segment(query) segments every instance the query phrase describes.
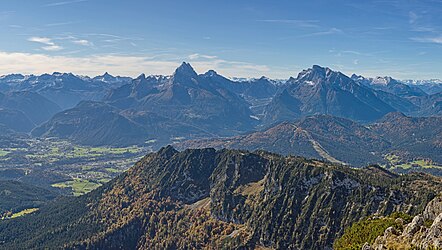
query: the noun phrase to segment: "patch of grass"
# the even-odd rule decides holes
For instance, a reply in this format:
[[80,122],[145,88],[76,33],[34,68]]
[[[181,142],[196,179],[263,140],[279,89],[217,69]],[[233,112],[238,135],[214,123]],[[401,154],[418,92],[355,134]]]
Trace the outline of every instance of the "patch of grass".
[[81,169],[84,171],[89,171],[93,169],[95,167],[91,166],[83,166]]
[[257,194],[263,190],[264,188],[264,183],[265,179],[263,179],[257,182],[253,182],[239,187],[233,192],[240,194],[244,196],[248,196]]
[[378,236],[382,235],[388,227],[393,227],[399,230],[402,230],[403,225],[394,221],[398,218],[404,219],[404,223],[409,223],[413,217],[403,213],[394,213],[387,217],[371,217],[367,218],[355,223],[350,227],[346,229],[343,235],[335,241],[333,249],[361,249],[363,245],[367,242],[370,244],[372,244]]
[[8,151],[0,150],[0,157],[3,157],[9,154],[11,152]]
[[112,180],[111,178],[103,178],[96,180],[100,183],[104,184]]
[[73,195],[75,196],[79,196],[88,193],[93,190],[97,188],[102,185],[99,183],[97,183],[86,180],[78,179],[73,179],[75,180],[58,183],[52,184],[53,187],[62,188],[71,188],[73,191]]
[[118,173],[123,172],[121,170],[114,168],[105,168],[105,170],[111,173]]
[[12,216],[10,218],[12,219],[23,216],[29,214],[33,213],[39,210],[38,208],[29,208],[31,209],[26,209],[16,213],[12,214]]
[[442,168],[442,166],[434,163],[432,161],[421,159],[416,160],[412,161],[406,161],[402,160],[399,156],[392,154],[386,154],[385,159],[389,161],[391,165],[393,165],[392,169],[397,169],[399,168],[407,170],[412,168],[414,167],[430,169],[433,168]]

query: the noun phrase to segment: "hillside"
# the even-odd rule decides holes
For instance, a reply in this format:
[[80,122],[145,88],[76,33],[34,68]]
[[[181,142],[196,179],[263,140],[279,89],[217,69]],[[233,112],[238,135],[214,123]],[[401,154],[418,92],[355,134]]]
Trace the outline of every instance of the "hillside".
[[155,153],[149,154],[128,171],[104,186],[84,196],[67,198],[53,202],[30,215],[12,220],[0,222],[0,249],[54,247],[102,249],[116,248],[131,249],[140,248],[144,249],[167,248],[171,249],[202,248],[240,248],[269,247],[279,249],[295,248],[308,249],[331,249],[334,240],[343,233],[344,229],[361,218],[373,214],[388,215],[395,211],[401,211],[413,215],[422,212],[427,203],[442,190],[441,179],[420,174],[397,176],[377,167],[371,167],[358,170],[294,157],[284,157],[263,152],[252,153],[245,151],[204,149],[179,152],[168,146]]
[[122,110],[102,102],[86,101],[82,101],[75,107],[56,114],[52,119],[31,131],[32,135],[38,137],[55,137],[64,139],[68,139],[79,144],[97,146],[119,146],[142,145],[148,143],[151,145],[163,145],[172,142],[177,138],[199,138],[214,135],[196,127],[179,121],[175,121],[154,112],[138,111],[130,109],[126,110]]
[[265,150],[286,155],[295,155],[309,158],[324,159],[333,162],[350,164],[356,166],[364,166],[375,162],[379,163],[384,161],[381,152],[389,146],[389,142],[385,140],[362,125],[346,119],[323,115],[319,115],[301,119],[292,123],[283,123],[270,128],[264,131],[252,133],[247,135],[220,139],[192,140],[181,143],[177,145],[180,148],[202,148],[207,147],[255,150]]
[[[58,105],[37,93],[25,91],[20,92],[9,92],[5,94],[0,93],[0,108],[15,110],[21,111],[31,122],[37,125],[42,123],[51,118],[55,114],[62,110]],[[21,126],[18,122],[15,126]]]
[[75,108],[64,111],[57,114],[48,122],[36,128],[32,131],[32,135],[40,137],[49,136],[53,136],[64,139],[69,139],[76,143],[92,145],[130,145],[144,143],[144,138],[139,136],[147,133],[143,127],[119,114],[119,110],[113,107],[99,102],[85,101],[78,104]]
[[442,157],[440,153],[442,150],[442,127],[439,125],[442,124],[442,117],[408,117],[400,113],[392,113],[387,115],[377,122],[370,125],[370,129],[392,143],[392,150],[398,151],[405,155],[409,155],[410,158],[415,158],[419,157],[432,159],[437,162],[442,162]]
[[17,181],[5,180],[0,180],[0,218],[8,212],[13,213],[19,212],[25,209],[33,208],[37,208],[41,206],[47,202],[56,198],[59,194],[57,192],[21,182]]
[[[4,127],[5,129],[13,131],[18,132],[27,132],[31,131],[34,126],[35,126],[33,122],[29,120],[29,118],[22,112],[17,110],[13,110],[0,108],[0,125]],[[6,130],[2,131],[6,132]]]
[[399,154],[402,158],[410,160],[417,158],[424,159],[431,159],[436,162],[442,162],[440,155],[441,149],[442,133],[441,129],[442,119],[438,117],[415,118],[406,116],[400,113],[390,113],[374,123],[368,124],[361,124],[347,119],[325,115],[318,115],[300,119],[290,123],[286,122],[272,127],[268,129],[240,136],[216,139],[189,140],[176,145],[179,149],[208,147],[256,150],[265,150],[286,155],[296,155],[311,158],[318,158],[339,163],[345,163],[355,166],[362,167],[371,164],[386,162],[384,156],[389,153]]

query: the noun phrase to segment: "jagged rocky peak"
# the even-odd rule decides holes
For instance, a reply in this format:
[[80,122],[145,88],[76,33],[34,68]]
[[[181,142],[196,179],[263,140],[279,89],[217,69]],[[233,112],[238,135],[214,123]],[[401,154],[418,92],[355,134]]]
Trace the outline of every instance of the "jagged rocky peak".
[[290,77],[287,81],[287,83],[292,84],[290,83],[295,83],[296,82],[296,78],[292,77]]
[[175,154],[179,152],[173,147],[174,146],[168,145],[164,147],[163,147],[159,150],[157,154],[162,157],[167,158],[167,159],[172,157]]
[[108,80],[114,78],[114,76],[113,76],[107,72],[106,72],[101,76],[103,79],[104,80]]
[[203,76],[208,77],[216,77],[220,75],[214,70],[210,70],[206,72],[206,74],[205,72]]
[[383,76],[385,77],[376,77],[372,79],[372,84],[381,85],[387,85],[391,83],[397,81],[395,80],[391,77],[387,76]]
[[21,74],[7,74],[9,75],[4,75],[0,76],[1,81],[2,80],[11,81],[17,81],[25,79],[25,76]]
[[146,79],[146,75],[144,73],[140,74],[136,79],[133,80],[142,80]]
[[255,81],[259,82],[263,82],[271,83],[275,82],[271,79],[265,76],[262,76]]
[[296,81],[301,82],[305,82],[311,84],[317,83],[321,81],[332,79],[341,78],[349,78],[340,72],[338,72],[334,71],[327,67],[322,67],[318,65],[314,65],[310,68],[299,73],[298,77],[297,77]]
[[193,68],[189,63],[185,62],[183,62],[175,71],[174,76],[182,76],[193,77],[197,76],[197,74]]
[[110,82],[114,80],[115,77],[110,74],[107,72],[106,71],[103,75],[99,75],[93,78],[93,80],[98,81],[106,82]]

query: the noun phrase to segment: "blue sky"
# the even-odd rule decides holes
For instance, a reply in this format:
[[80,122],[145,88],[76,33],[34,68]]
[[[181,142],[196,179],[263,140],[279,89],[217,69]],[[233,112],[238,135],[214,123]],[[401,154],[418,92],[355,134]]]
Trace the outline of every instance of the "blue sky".
[[34,74],[58,71],[69,71],[77,74],[96,75],[107,71],[112,74],[135,76],[141,73],[152,74],[169,74],[183,61],[189,61],[199,73],[212,68],[227,76],[250,77],[266,76],[276,78],[287,78],[314,64],[323,65],[348,74],[356,73],[368,76],[387,75],[402,79],[419,79],[442,78],[442,0],[409,1],[405,0],[347,1],[314,0],[304,1],[225,0],[221,1],[183,0],[162,1],[146,0],[1,0],[0,5],[0,31],[3,35],[0,41],[0,74],[17,72]]

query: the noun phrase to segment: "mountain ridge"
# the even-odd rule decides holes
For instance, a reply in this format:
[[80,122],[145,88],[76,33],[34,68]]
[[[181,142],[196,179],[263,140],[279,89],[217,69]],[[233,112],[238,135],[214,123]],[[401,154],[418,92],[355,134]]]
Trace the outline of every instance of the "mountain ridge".
[[[345,228],[361,218],[375,213],[388,215],[395,211],[400,211],[415,215],[422,212],[427,203],[442,189],[441,179],[421,174],[398,176],[376,167],[357,170],[322,162],[293,157],[284,157],[262,151],[251,153],[246,151],[205,149],[178,151],[169,146],[146,156],[132,168],[107,184],[84,196],[67,198],[52,202],[26,217],[0,223],[0,250],[12,246],[26,248],[32,246],[79,248],[172,248],[183,249],[190,246],[197,248],[243,248],[270,247],[278,249],[294,248],[311,249],[331,249],[334,240],[343,233]],[[209,235],[204,228],[211,228]]]

